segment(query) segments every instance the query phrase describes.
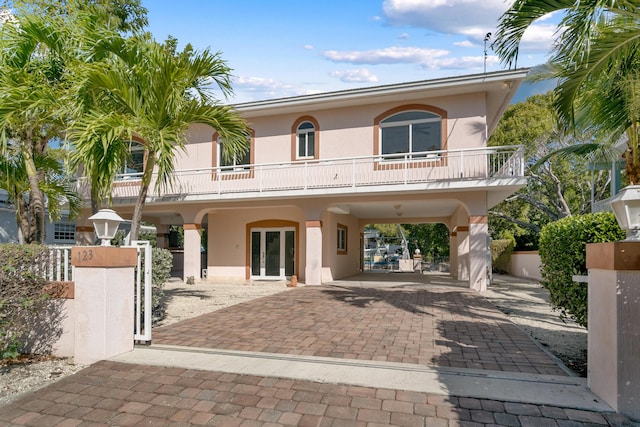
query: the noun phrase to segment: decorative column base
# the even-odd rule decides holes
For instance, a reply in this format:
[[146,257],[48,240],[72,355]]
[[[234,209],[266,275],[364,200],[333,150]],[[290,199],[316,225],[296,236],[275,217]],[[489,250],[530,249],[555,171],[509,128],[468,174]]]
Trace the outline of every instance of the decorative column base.
[[640,419],[640,327],[640,249],[640,242],[624,242],[587,244],[587,267],[589,271],[588,308],[588,383],[591,390],[617,411],[631,418]]

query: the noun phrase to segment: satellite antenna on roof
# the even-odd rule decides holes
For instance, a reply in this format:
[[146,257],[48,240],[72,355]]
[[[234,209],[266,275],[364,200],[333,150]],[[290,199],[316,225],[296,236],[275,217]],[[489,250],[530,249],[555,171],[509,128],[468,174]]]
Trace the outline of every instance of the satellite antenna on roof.
[[487,33],[484,39],[484,72],[486,75],[486,67],[488,54],[487,47],[487,43],[490,39],[492,34],[490,31],[489,33]]

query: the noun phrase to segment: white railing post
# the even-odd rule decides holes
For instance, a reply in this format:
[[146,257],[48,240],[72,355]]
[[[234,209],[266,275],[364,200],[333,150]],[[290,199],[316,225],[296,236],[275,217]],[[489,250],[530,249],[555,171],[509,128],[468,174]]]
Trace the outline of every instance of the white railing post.
[[259,192],[262,192],[263,190],[263,169],[262,165],[258,165],[258,169],[257,172],[259,176]]
[[[152,278],[151,274],[152,270],[152,248],[150,242],[146,241],[132,241],[131,246],[136,248],[138,253],[137,266],[137,271],[135,283],[135,298],[136,302],[135,311],[135,323],[134,340],[150,342],[152,335]],[[144,315],[142,319],[140,314],[142,309],[144,310]],[[144,266],[142,264],[143,252],[144,254]],[[141,292],[144,288],[144,294]]]
[[356,188],[356,158],[352,159],[352,188]]
[[403,163],[404,171],[404,178],[403,178],[405,186],[408,182],[408,155],[405,155],[404,158],[404,165]]
[[304,190],[307,190],[308,186],[308,164],[305,160],[304,165],[303,173],[304,175]]
[[464,151],[460,151],[459,176],[461,178],[463,178],[464,174]]

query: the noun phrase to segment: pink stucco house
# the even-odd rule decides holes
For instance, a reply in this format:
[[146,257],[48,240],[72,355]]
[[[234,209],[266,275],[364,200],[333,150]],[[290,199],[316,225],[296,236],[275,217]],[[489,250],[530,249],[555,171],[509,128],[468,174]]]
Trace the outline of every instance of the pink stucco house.
[[[522,69],[246,103],[235,105],[251,126],[250,152],[226,162],[221,161],[220,142],[214,129],[200,124],[190,128],[186,152],[178,154],[174,187],[160,194],[150,193],[143,218],[157,226],[160,245],[165,244],[169,225],[184,225],[184,277],[200,278],[201,230],[207,228],[206,278],[282,279],[295,275],[309,286],[356,274],[361,270],[363,255],[362,232],[367,223],[446,223],[451,233],[451,276],[468,281],[471,288],[482,292],[487,286],[487,210],[526,184],[521,147],[487,148],[487,140],[528,70]],[[113,208],[124,218],[130,217],[138,187],[131,175],[123,175],[113,190]],[[78,231],[87,231],[80,223]]]

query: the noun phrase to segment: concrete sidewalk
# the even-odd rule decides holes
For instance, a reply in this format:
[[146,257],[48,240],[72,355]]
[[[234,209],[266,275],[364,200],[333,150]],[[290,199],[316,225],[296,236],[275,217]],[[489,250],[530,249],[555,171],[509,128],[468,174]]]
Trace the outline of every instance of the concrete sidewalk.
[[537,426],[637,425],[615,413],[588,390],[585,379],[571,376],[487,300],[445,276],[391,275],[366,275],[320,287],[305,287],[248,302],[156,330],[152,347],[137,347],[133,352],[94,365],[37,392],[25,396],[0,409],[0,425],[229,425],[372,426],[381,425],[426,426],[488,425]]

